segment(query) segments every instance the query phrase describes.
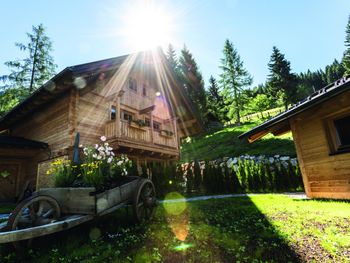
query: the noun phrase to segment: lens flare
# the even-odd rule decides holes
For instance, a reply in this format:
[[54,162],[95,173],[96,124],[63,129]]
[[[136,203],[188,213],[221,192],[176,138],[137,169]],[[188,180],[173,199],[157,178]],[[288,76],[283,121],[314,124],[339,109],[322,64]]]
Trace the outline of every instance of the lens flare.
[[167,213],[171,215],[179,215],[183,213],[187,207],[187,205],[185,199],[182,195],[177,192],[169,192],[165,197],[163,205]]
[[195,246],[192,244],[181,243],[181,244],[175,247],[174,246],[174,250],[179,251],[184,251],[191,247]]
[[180,194],[176,192],[170,192],[165,196],[165,200],[163,205],[167,213],[167,220],[170,227],[177,239],[181,241],[185,241],[189,233],[189,218],[187,208],[187,204],[185,198]]

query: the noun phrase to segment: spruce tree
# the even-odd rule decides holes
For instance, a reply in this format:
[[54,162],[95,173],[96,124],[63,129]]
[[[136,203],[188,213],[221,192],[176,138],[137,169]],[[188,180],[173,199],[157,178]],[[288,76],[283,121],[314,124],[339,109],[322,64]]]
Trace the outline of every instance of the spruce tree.
[[344,75],[350,75],[350,17],[349,15],[348,22],[346,28],[346,33],[345,44],[346,50],[345,50],[343,58],[342,63],[345,69]]
[[197,107],[198,112],[204,122],[205,120],[205,116],[207,112],[206,93],[205,94],[204,83],[203,78],[198,66],[193,56],[187,48],[185,45],[181,51],[181,55],[179,61],[179,70],[183,84],[187,93],[188,97],[195,107]]
[[225,117],[223,111],[224,106],[223,102],[223,98],[220,94],[219,88],[216,80],[212,75],[209,80],[209,87],[207,93],[207,102],[208,112],[207,116],[208,120],[215,121],[224,121]]
[[221,60],[221,65],[220,67],[222,71],[220,75],[220,83],[222,86],[223,95],[226,106],[227,112],[234,112],[235,116],[236,123],[240,125],[240,114],[242,107],[241,99],[240,94],[243,87],[247,86],[252,84],[252,78],[248,72],[243,66],[243,62],[240,57],[237,50],[234,47],[232,43],[227,39],[225,42],[223,52],[224,56]]
[[54,64],[53,58],[50,54],[52,51],[52,43],[50,39],[46,34],[46,31],[42,23],[40,25],[32,27],[32,33],[27,33],[27,37],[29,38],[29,42],[25,44],[21,43],[17,43],[15,44],[19,49],[28,53],[27,58],[5,62],[5,65],[10,69],[11,73],[8,75],[2,76],[1,79],[9,83],[8,85],[15,88],[28,90],[29,95],[31,93],[42,85],[54,75],[57,65]]
[[26,33],[29,40],[27,44],[19,43],[14,44],[22,51],[26,52],[27,56],[23,59],[18,59],[5,62],[5,64],[9,69],[10,73],[7,75],[0,76],[0,80],[4,83],[0,88],[0,94],[2,95],[0,98],[0,116],[10,109],[42,85],[54,75],[57,65],[54,64],[53,58],[50,54],[52,51],[52,43],[50,39],[46,34],[46,30],[42,24],[32,27],[32,33]]
[[291,74],[290,63],[285,57],[278,49],[278,48],[274,46],[270,61],[268,65],[270,73],[268,76],[268,83],[270,94],[272,97],[276,98],[281,95],[285,108],[287,109],[289,103],[295,102],[296,96],[297,79],[295,74]]
[[169,44],[168,47],[166,54],[166,57],[169,63],[169,64],[172,68],[176,75],[179,75],[179,62],[177,58],[176,52],[172,44]]

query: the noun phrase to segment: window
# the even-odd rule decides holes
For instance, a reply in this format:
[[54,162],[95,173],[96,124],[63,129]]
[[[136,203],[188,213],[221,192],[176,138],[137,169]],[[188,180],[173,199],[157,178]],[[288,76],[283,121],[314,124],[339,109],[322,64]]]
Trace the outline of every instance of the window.
[[327,133],[331,154],[335,154],[339,153],[350,152],[350,115],[341,115],[343,116],[334,117],[331,119],[327,120]]
[[132,121],[134,118],[132,113],[125,111],[123,111],[123,120],[128,121]]
[[115,120],[116,118],[116,107],[115,106],[111,106],[111,120]]
[[135,79],[134,78],[130,78],[129,81],[129,89],[134,90],[132,91],[137,91],[137,83]]
[[154,121],[153,124],[153,129],[157,131],[159,131],[161,126],[162,125],[158,122]]
[[350,116],[348,116],[335,120],[334,121],[334,125],[336,132],[337,137],[337,141],[339,145],[339,147],[345,147],[350,148]]
[[142,92],[143,96],[146,96],[147,94],[147,85],[145,84],[143,84],[142,88]]
[[150,127],[150,119],[146,118],[145,119],[145,125],[146,127]]

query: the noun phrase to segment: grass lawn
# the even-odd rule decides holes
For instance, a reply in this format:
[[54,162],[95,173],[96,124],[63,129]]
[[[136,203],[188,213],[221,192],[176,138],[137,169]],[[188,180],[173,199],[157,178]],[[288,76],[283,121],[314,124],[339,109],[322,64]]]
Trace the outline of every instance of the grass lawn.
[[258,155],[285,155],[294,156],[296,155],[291,133],[288,133],[282,136],[276,137],[270,134],[257,141],[252,144],[249,144],[246,139],[239,140],[238,136],[254,127],[259,123],[256,122],[249,123],[246,123],[240,126],[225,127],[221,130],[200,135],[191,138],[188,142],[181,145],[181,162],[191,161],[195,159],[202,160],[213,160],[222,157],[235,157],[243,154]]
[[[255,196],[180,203],[160,204],[157,209],[155,218],[151,223],[135,226],[130,223],[131,215],[127,216],[122,210],[116,215],[101,218],[95,221],[64,232],[35,240],[33,249],[28,252],[27,262],[259,262],[263,261],[276,262],[296,262],[300,261],[321,262],[350,262],[350,202],[297,200],[281,195],[261,195]],[[2,247],[1,252],[3,257],[1,262],[15,262],[16,255],[7,247]]]

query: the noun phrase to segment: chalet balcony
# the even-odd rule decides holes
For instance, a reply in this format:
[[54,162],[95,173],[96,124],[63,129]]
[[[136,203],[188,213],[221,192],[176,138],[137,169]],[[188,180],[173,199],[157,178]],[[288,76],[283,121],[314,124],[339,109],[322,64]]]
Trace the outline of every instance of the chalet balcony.
[[105,128],[105,135],[109,141],[118,140],[122,140],[131,141],[136,144],[140,144],[152,146],[164,146],[175,149],[178,149],[178,145],[176,137],[175,132],[171,131],[163,131],[153,130],[149,127],[144,126],[140,126],[133,122],[120,121],[119,123],[113,120],[106,123]]

